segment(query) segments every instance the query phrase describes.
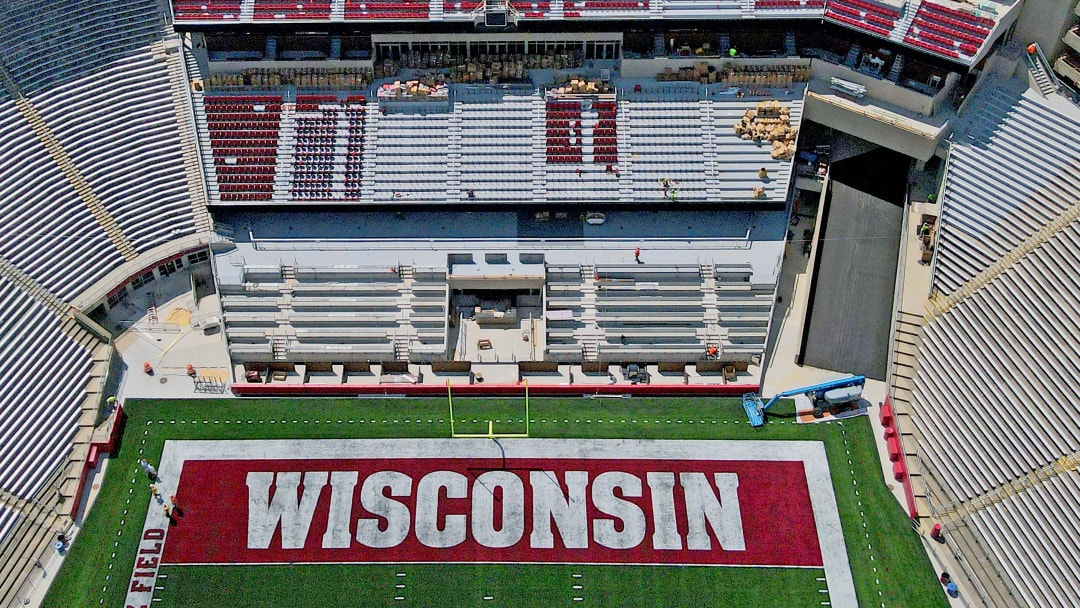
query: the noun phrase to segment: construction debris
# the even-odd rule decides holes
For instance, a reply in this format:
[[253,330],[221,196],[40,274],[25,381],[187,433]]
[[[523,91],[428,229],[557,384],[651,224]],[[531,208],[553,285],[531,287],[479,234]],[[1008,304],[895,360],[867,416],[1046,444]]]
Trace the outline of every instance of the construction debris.
[[772,144],[771,155],[773,159],[782,160],[788,160],[794,156],[797,136],[797,128],[790,127],[790,108],[774,100],[758,102],[756,109],[748,109],[739,123],[734,126],[735,132],[742,140],[758,142],[766,141]]

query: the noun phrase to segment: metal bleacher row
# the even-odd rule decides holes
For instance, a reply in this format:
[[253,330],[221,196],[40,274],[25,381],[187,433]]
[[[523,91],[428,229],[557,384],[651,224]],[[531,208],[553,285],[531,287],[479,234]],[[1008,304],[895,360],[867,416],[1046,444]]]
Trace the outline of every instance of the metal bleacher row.
[[249,360],[305,361],[328,360],[343,355],[382,357],[413,353],[439,356],[446,352],[447,308],[446,269],[402,267],[396,268],[352,266],[287,267],[245,266],[242,285],[221,285],[223,309],[231,353]]
[[[444,112],[381,112],[378,103],[361,95],[299,95],[296,105],[282,103],[279,95],[196,94],[196,110],[205,106],[205,115],[196,119],[204,128],[204,166],[211,177],[211,192],[223,202],[336,200],[370,202],[512,201],[579,200],[583,198],[628,202],[670,199],[692,201],[782,200],[786,194],[790,162],[771,159],[770,148],[739,138],[733,128],[756,102],[739,100],[653,101],[592,99],[546,101],[532,89],[497,94],[479,87]],[[785,101],[794,128],[801,120],[802,100]],[[771,179],[763,181],[757,172],[767,167]]]
[[[176,238],[196,231],[175,107],[173,103],[169,69],[156,57],[153,49],[148,47],[82,78],[29,97],[137,252],[144,252]],[[139,188],[131,188],[132,174],[139,176]]]
[[377,112],[369,112],[368,139],[368,158],[376,173],[373,197],[377,200],[419,200],[442,199],[446,196],[450,151],[449,143],[451,114],[399,114],[391,113],[384,116],[377,116]]
[[0,378],[0,387],[8,402],[19,406],[6,408],[0,415],[0,444],[7,446],[0,456],[0,489],[28,499],[40,490],[45,481],[63,462],[70,450],[84,398],[92,354],[63,331],[60,318],[4,276],[0,276],[0,306],[4,312],[0,319],[0,335],[4,336],[0,349],[0,360],[5,363],[4,373]]
[[1045,97],[1021,80],[988,77],[973,94],[970,104],[979,111],[964,114],[954,127],[940,198],[942,208],[934,257],[932,312],[923,326],[910,400],[911,427],[928,502],[957,552],[963,552],[997,606],[1076,606],[1080,593],[1080,570],[1074,557],[1080,549],[1075,522],[1080,515],[1080,422],[1075,398],[1080,391],[1080,281],[1075,270],[1080,264],[1080,109]]
[[[4,503],[23,515],[13,522],[10,510],[1,517],[0,526],[11,531],[0,553],[0,595],[6,605],[32,565],[43,536],[55,538],[62,507],[59,498],[72,499],[74,477],[60,467],[70,458],[85,458],[86,435],[100,400],[94,381],[107,365],[107,348],[75,319],[68,304],[126,263],[158,246],[196,231],[196,219],[185,163],[186,158],[177,101],[185,102],[182,66],[177,60],[179,41],[163,19],[157,0],[11,0],[0,4],[0,74],[5,92],[0,104],[0,224],[5,237],[0,245],[0,361],[3,365],[0,388],[11,405],[0,412],[0,486]],[[38,499],[49,500],[48,517],[38,517]]]
[[0,4],[0,53],[5,65],[24,92],[28,94],[92,74],[96,71],[144,50],[156,39],[161,39],[161,23],[157,2],[153,0],[116,1],[72,0],[60,3],[49,0],[9,0]]
[[[0,155],[0,225],[10,237],[0,246],[0,253],[61,298],[71,298],[86,289],[131,256],[195,231],[195,218],[185,173],[169,64],[160,60],[164,31],[155,0],[75,0],[65,3],[23,0],[4,3],[0,10],[0,58],[23,99],[0,102],[0,136],[6,144]],[[132,174],[139,175],[140,188],[130,188]]]
[[0,139],[6,143],[0,155],[3,159],[0,176],[0,229],[8,236],[0,246],[0,253],[61,297],[69,297],[87,288],[114,268],[122,264],[124,259],[95,220],[90,211],[79,197],[12,101],[0,102]]
[[705,266],[619,265],[595,266],[548,266],[545,305],[547,311],[571,311],[569,315],[547,315],[547,346],[552,357],[567,359],[596,358],[598,352],[614,356],[640,354],[673,359],[701,357],[709,346],[716,346],[724,356],[741,358],[760,353],[764,348],[772,309],[775,280],[753,277],[749,267],[723,265]]
[[534,148],[532,119],[540,102],[534,95],[505,96],[497,100],[456,105],[451,125],[460,141],[454,159],[459,166],[460,182],[452,195],[464,194],[464,198],[479,200],[496,198],[508,200],[527,201],[533,199],[533,158]]
[[[957,502],[980,499],[983,506],[965,517],[979,544],[994,557],[996,568],[1015,590],[1014,606],[1072,606],[1080,595],[1080,568],[1072,558],[1080,549],[1075,523],[1080,514],[1080,477],[1074,465],[1059,464],[1075,457],[1080,443],[1080,423],[1076,415],[1076,395],[1080,385],[1080,322],[1080,282],[1073,271],[1080,262],[1080,222],[1074,221],[1041,246],[925,327],[916,374],[912,415],[923,465],[942,488],[935,501],[940,511]],[[1058,463],[1059,474],[1034,476],[1035,472]],[[1019,479],[1025,489],[1012,489]]]
[[[1021,581],[1017,592],[1029,606],[1072,606],[1080,596],[1079,571],[1072,557],[1080,546],[1075,531],[1075,523],[1080,517],[1080,475],[1074,473],[1045,481],[1039,485],[1004,502],[997,503],[970,517],[971,526],[987,541],[986,545],[1006,575],[1013,581]],[[1048,578],[1048,584],[1034,586],[1027,582]]]
[[974,101],[979,111],[961,119],[953,133],[949,164],[941,197],[944,207],[935,256],[934,288],[950,294],[1080,199],[1080,112],[1074,107],[1054,103],[1020,82],[989,81],[977,91]]

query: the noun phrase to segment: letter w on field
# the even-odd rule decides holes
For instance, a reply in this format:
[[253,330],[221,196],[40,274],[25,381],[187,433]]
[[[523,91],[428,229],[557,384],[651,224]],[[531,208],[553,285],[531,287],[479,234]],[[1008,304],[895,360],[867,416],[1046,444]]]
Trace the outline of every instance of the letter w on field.
[[[276,529],[280,526],[282,549],[299,549],[304,547],[312,519],[323,487],[327,484],[328,472],[307,472],[303,474],[303,492],[299,496],[297,491],[301,480],[301,472],[249,472],[246,481],[248,488],[248,536],[247,545],[249,549],[268,549]],[[273,483],[275,490],[271,498],[270,487]]]

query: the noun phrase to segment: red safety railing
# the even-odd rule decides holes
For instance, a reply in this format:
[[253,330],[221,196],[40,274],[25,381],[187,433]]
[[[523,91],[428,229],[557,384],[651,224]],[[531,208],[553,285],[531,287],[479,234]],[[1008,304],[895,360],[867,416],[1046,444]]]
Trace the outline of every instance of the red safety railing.
[[897,456],[893,466],[894,479],[902,483],[910,519],[918,518],[918,511],[902,439],[892,407],[890,395],[886,397],[880,408],[880,420],[882,425],[886,430],[887,443],[891,461],[894,448]]
[[[234,383],[231,387],[232,392],[239,396],[358,396],[371,395],[442,396],[446,394],[446,386],[437,384],[382,384],[376,385],[314,384]],[[659,396],[740,396],[745,393],[759,391],[760,384],[689,385],[639,384],[635,385],[529,385],[529,391],[531,395],[555,396],[610,395]],[[453,385],[454,392],[461,395],[478,396],[493,396],[520,395],[524,389],[524,384],[483,384]]]

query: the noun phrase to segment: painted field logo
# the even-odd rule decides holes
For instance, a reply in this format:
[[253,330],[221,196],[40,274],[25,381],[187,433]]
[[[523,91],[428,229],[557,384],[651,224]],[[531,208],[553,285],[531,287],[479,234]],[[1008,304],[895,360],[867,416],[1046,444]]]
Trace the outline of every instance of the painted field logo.
[[183,467],[178,490],[186,512],[183,523],[169,531],[164,563],[412,562],[547,562],[818,566],[823,565],[803,461],[784,461],[681,459],[515,458],[427,458],[274,459],[270,460],[188,460]]
[[[622,471],[601,472],[590,484],[590,471],[533,470],[525,474],[512,471],[486,471],[472,479],[454,470],[431,471],[415,482],[409,475],[396,471],[379,471],[365,477],[359,493],[360,508],[376,516],[355,519],[355,541],[364,547],[384,549],[401,546],[411,534],[424,547],[445,549],[460,546],[470,537],[479,547],[498,549],[512,547],[523,541],[527,517],[530,521],[529,549],[553,549],[558,535],[563,549],[588,549],[591,541],[609,549],[632,549],[640,545],[647,535],[644,509],[631,499],[643,498],[643,479]],[[353,541],[353,499],[359,476],[359,471],[303,472],[303,491],[297,500],[300,472],[248,472],[248,549],[268,549],[278,529],[282,548],[304,549],[321,492],[330,485],[328,522],[320,543],[323,549],[349,548]],[[746,550],[737,494],[738,478],[735,473],[715,473],[715,490],[706,474],[698,472],[650,472],[645,475],[651,497],[652,529],[651,548],[671,550],[710,550],[713,546],[707,527],[717,536],[724,551]],[[685,542],[678,529],[674,491],[677,476],[683,493],[682,507],[688,526]],[[464,513],[450,514],[448,508],[440,512],[441,500],[468,500]],[[397,498],[415,496],[415,513]],[[590,520],[587,513],[590,501],[594,509],[605,516]],[[525,505],[526,484],[531,496],[531,509]],[[270,499],[271,483],[276,487]]]

